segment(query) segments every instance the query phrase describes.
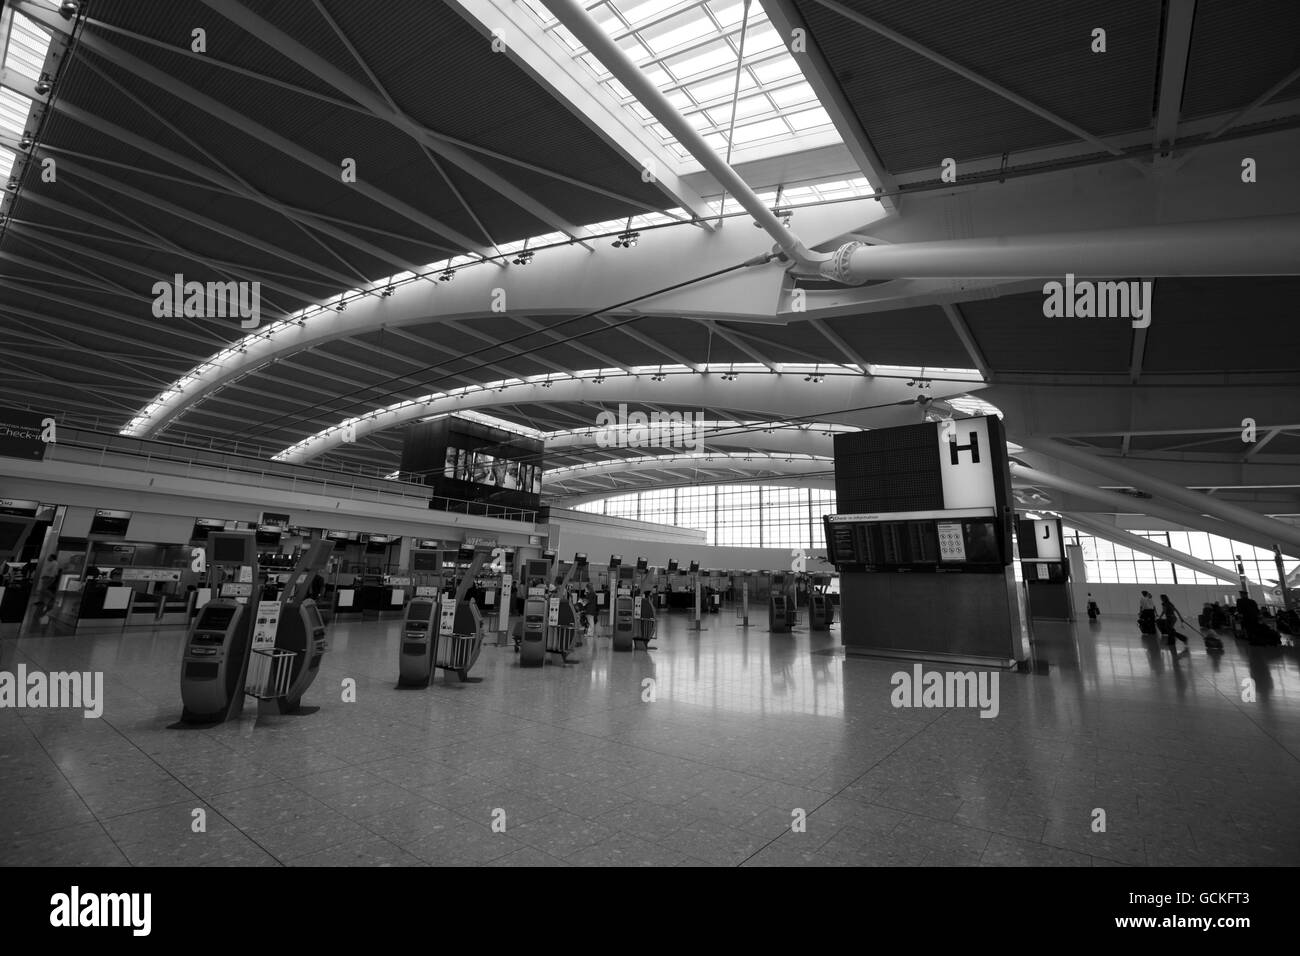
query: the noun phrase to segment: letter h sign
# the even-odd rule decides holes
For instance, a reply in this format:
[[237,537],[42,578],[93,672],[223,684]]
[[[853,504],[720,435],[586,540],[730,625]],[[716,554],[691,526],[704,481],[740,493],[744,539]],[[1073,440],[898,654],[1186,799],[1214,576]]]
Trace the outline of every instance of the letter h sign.
[[959,452],[968,450],[971,455],[971,463],[977,465],[980,461],[978,439],[978,435],[973,429],[970,433],[970,443],[965,445],[959,445],[956,440],[948,442],[951,465],[960,465]]

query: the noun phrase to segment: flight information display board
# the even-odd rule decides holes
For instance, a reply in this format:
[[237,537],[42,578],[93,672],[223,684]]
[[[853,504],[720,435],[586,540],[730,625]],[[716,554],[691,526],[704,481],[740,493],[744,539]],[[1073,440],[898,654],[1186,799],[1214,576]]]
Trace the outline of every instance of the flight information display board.
[[829,561],[842,571],[878,571],[901,570],[926,571],[1000,571],[1008,562],[998,530],[998,519],[990,509],[970,509],[963,512],[921,512],[886,514],[836,515],[824,516]]

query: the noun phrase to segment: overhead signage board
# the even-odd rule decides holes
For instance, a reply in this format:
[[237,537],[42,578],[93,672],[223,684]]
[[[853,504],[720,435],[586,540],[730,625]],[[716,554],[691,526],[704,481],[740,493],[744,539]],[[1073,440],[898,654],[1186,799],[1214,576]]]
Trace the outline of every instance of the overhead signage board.
[[46,449],[46,442],[41,439],[44,429],[42,422],[47,416],[33,412],[0,406],[0,456],[15,458],[31,461],[43,461]]
[[947,431],[938,423],[934,424],[936,440],[939,446],[939,463],[945,510],[996,506],[997,494],[994,478],[994,447],[989,432],[987,417],[956,420]]

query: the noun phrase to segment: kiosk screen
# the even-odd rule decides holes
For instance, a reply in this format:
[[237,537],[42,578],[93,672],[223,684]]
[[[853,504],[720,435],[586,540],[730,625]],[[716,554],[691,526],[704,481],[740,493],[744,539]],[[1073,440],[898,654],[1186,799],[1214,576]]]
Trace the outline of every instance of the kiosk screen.
[[215,606],[208,604],[201,610],[199,619],[196,625],[196,630],[224,631],[230,624],[236,609],[228,606]]

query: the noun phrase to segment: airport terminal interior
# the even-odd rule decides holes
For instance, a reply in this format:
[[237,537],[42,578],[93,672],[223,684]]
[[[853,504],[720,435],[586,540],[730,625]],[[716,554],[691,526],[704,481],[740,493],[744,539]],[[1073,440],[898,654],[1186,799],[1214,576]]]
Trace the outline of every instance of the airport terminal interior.
[[1283,866],[1300,864],[1300,323],[1300,6],[1289,0],[426,0],[4,0],[0,6],[0,603],[0,864],[8,866]]

